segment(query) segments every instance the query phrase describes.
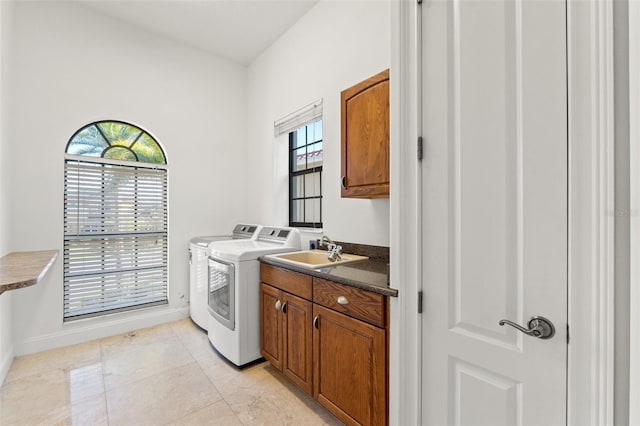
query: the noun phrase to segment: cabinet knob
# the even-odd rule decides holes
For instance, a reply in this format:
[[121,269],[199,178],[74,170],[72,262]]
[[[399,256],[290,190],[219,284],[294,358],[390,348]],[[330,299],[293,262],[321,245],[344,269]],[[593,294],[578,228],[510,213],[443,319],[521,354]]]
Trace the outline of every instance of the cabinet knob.
[[286,314],[287,302],[284,302],[282,305],[282,309],[281,309],[284,314]]
[[341,184],[343,188],[344,188],[348,187],[346,185],[346,176],[342,176],[341,180]]
[[345,305],[349,304],[349,300],[344,296],[339,296],[337,299],[337,303],[342,304],[340,305]]
[[276,310],[280,310],[282,306],[282,304],[280,300],[277,300],[275,304],[275,308]]
[[319,317],[317,316],[316,315],[313,321],[313,324],[314,328],[318,329],[318,321]]

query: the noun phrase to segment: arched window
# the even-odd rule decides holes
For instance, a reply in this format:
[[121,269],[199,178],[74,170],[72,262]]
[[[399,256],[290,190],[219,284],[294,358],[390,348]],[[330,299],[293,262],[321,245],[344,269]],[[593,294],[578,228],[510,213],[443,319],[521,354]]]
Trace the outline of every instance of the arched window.
[[121,121],[100,121],[86,126],[77,131],[68,142],[65,153],[64,218],[64,321],[153,305],[167,303],[167,161],[162,148],[152,136],[138,127]]

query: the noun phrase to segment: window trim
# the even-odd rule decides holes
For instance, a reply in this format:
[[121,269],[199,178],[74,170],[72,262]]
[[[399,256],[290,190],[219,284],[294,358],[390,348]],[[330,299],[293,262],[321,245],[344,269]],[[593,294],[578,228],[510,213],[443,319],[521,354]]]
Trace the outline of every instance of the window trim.
[[[129,151],[134,155],[135,161],[129,161],[130,163],[141,164],[167,165],[168,161],[165,149],[155,136],[140,126],[132,123],[120,120],[111,119],[109,120],[100,120],[94,121],[85,125],[73,133],[65,147],[65,157],[70,156],[97,159],[103,159],[104,154],[114,147],[120,147]],[[72,145],[73,140],[86,129],[94,126],[102,137],[107,146],[102,152],[100,157],[89,155],[78,155],[68,154],[69,149]],[[114,123],[132,127],[139,130],[140,134],[136,138],[129,146],[122,145],[112,145],[109,139],[100,126],[101,123]],[[157,145],[162,157],[162,163],[156,162],[152,162],[140,161],[138,155],[131,149],[145,133]],[[113,161],[126,161],[128,160],[123,160],[113,159]]]
[[149,163],[133,161],[112,159],[106,159],[102,158],[78,155],[69,154],[65,154],[64,158],[67,160],[85,162],[114,165],[134,167],[142,168],[155,169],[161,169],[168,170],[168,164],[153,163]]
[[[322,139],[311,142],[301,146],[296,146],[296,134],[298,130],[322,120],[322,117],[317,117],[312,120],[302,124],[288,133],[288,151],[289,175],[288,179],[289,185],[288,201],[289,209],[289,226],[306,228],[319,229],[323,228],[323,223],[322,219],[323,215],[323,189],[322,185],[323,165],[310,168],[306,168],[303,170],[294,170],[294,152],[301,148],[305,148],[324,141],[324,134]],[[293,221],[294,201],[305,200],[310,200],[315,198],[320,202],[319,210],[320,222]],[[319,195],[307,197],[293,197],[295,177],[302,176],[318,173],[319,185]],[[303,206],[303,218],[306,218],[306,208]],[[306,180],[303,179],[303,186]]]
[[[64,158],[64,219],[63,242],[64,249],[63,290],[63,323],[69,323],[77,320],[169,304],[169,268],[168,169],[166,152],[157,139],[142,127],[119,120],[103,120],[90,123],[77,130],[67,142]],[[108,144],[102,155],[115,146],[131,149],[142,135],[156,144],[163,162],[134,161],[99,157],[94,155],[76,155],[67,153],[77,135],[94,125]],[[101,219],[102,226],[93,233],[91,229],[93,219],[81,210],[87,207],[81,203],[81,188],[69,192],[68,185],[86,185],[87,190],[103,184],[110,176],[133,177],[136,183],[131,187],[118,188],[118,194],[136,205],[134,213],[127,212],[105,198],[105,193],[95,199],[104,208],[115,208],[114,214]],[[111,144],[99,127],[100,123],[116,123],[132,127],[141,132],[129,146]],[[74,299],[81,300],[83,288],[90,288],[102,282],[102,293],[97,293],[97,303],[82,302],[74,311],[65,306]],[[158,205],[138,210],[138,198],[149,200],[149,188],[156,194],[151,200]],[[149,222],[138,222],[148,212],[154,212],[157,208],[161,213]],[[151,179],[154,184],[150,187],[148,182],[139,187],[137,179]],[[79,198],[75,204],[66,204],[76,191]],[[131,220],[144,226],[141,230],[137,225],[131,229],[126,225]],[[106,293],[111,288],[115,293]],[[159,157],[149,160],[160,161]],[[87,267],[84,259],[89,259]],[[95,171],[88,169],[96,166]]]

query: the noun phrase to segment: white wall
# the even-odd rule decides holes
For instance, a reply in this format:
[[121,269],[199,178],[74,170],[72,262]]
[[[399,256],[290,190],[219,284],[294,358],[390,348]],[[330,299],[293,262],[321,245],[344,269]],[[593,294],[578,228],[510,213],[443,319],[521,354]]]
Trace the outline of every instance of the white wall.
[[[7,105],[11,98],[9,74],[11,61],[11,42],[13,11],[13,1],[0,1],[0,8],[0,256],[6,255],[9,250],[7,231],[8,232],[9,211],[10,201],[6,190],[9,178],[8,168],[9,160],[6,154],[6,147],[9,143],[6,126],[1,124],[6,122],[5,117],[8,111]],[[0,383],[1,385],[10,367],[13,357],[12,326],[12,292],[7,292],[0,295]]]
[[288,222],[288,143],[285,137],[278,139],[273,137],[273,122],[319,98],[323,98],[324,165],[323,170],[323,215],[324,231],[335,240],[389,246],[389,199],[368,200],[340,198],[340,92],[364,79],[390,67],[390,6],[388,1],[320,1],[316,6],[250,65],[248,75],[248,165],[252,175],[249,185],[252,200],[251,209],[254,213],[253,221],[286,226]]
[[[15,98],[10,115],[3,117],[2,124],[8,127],[10,143],[3,144],[3,154],[11,159],[9,174],[12,178],[9,193],[13,218],[9,231],[9,246],[13,250],[59,249],[60,256],[44,280],[36,286],[15,291],[13,295],[13,337],[17,355],[116,333],[187,315],[188,283],[188,240],[195,235],[227,233],[235,222],[244,218],[246,209],[245,148],[246,132],[246,68],[100,15],[71,2],[20,2],[15,5],[14,58],[13,64]],[[66,143],[74,132],[86,124],[100,119],[119,119],[137,124],[153,134],[166,149],[169,167],[169,300],[170,306],[62,324],[63,155]]]

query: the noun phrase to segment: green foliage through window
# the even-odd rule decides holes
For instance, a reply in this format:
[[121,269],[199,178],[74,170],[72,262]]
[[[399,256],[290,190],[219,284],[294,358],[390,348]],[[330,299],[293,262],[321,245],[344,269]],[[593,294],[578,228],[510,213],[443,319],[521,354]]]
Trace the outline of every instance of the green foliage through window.
[[66,153],[76,155],[120,160],[135,161],[147,163],[166,164],[166,160],[163,150],[154,138],[136,126],[121,121],[102,121],[87,125],[75,133],[67,145]]

